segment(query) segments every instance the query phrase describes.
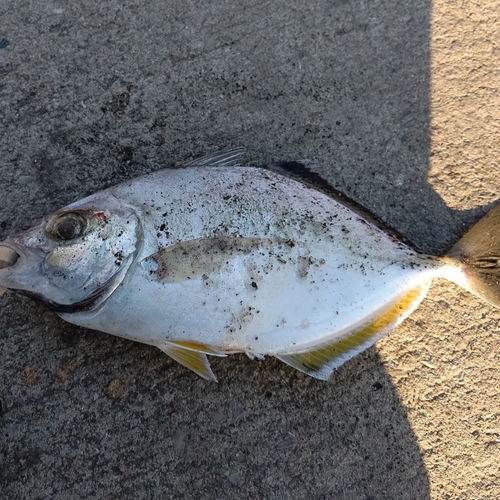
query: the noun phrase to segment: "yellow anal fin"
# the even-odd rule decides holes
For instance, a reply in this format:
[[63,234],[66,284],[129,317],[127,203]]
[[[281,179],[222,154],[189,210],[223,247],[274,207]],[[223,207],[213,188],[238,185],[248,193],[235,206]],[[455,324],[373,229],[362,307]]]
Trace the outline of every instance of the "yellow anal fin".
[[165,353],[173,359],[193,371],[206,380],[217,381],[217,379],[211,369],[206,353],[182,346],[174,342],[167,342],[165,343],[156,345]]
[[297,353],[276,355],[277,358],[300,371],[318,379],[327,380],[335,370],[345,362],[372,345],[388,333],[406,318],[418,305],[427,293],[430,283],[426,283],[402,294],[393,302],[382,309],[380,315],[365,326],[349,333],[341,339],[336,339],[328,344],[324,344],[313,350]]

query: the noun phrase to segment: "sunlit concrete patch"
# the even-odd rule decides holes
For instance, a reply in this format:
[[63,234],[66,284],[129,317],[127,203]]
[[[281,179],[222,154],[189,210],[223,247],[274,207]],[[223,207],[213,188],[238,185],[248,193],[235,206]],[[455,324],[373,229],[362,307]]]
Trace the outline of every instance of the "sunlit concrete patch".
[[494,201],[498,198],[500,166],[500,91],[500,48],[499,44],[500,22],[500,1],[478,2],[453,2],[439,0],[432,2],[431,47],[431,149],[429,182],[450,208],[468,209]]

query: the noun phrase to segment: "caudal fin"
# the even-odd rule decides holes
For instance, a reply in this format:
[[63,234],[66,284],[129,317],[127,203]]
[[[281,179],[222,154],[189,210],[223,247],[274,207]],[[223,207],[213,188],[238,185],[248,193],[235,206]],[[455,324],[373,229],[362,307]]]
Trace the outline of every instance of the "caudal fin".
[[460,263],[467,280],[467,288],[473,293],[495,306],[500,308],[500,205],[497,205],[463,236],[450,251],[447,256]]

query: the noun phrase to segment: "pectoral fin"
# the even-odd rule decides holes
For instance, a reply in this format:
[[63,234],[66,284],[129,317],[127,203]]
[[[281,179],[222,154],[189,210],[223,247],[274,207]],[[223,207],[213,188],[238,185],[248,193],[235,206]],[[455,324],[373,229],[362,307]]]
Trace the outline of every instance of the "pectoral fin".
[[164,283],[177,283],[183,281],[201,278],[204,274],[209,275],[219,271],[223,264],[243,255],[253,255],[264,248],[270,251],[275,248],[282,254],[291,249],[288,242],[277,238],[237,237],[223,236],[200,238],[181,242],[168,246],[145,258],[140,264],[149,272],[150,277]]
[[196,373],[206,380],[217,381],[217,379],[211,369],[209,362],[207,358],[207,354],[222,356],[224,355],[220,353],[216,353],[212,351],[204,345],[191,342],[177,342],[173,341],[160,344],[156,346],[173,359]]
[[335,370],[345,362],[364,350],[370,347],[378,340],[387,334],[407,317],[418,305],[425,296],[431,284],[427,283],[405,292],[389,305],[384,308],[379,314],[364,327],[353,330],[340,339],[336,339],[329,343],[320,345],[315,349],[304,352],[276,355],[277,358],[300,371],[318,379],[327,380]]

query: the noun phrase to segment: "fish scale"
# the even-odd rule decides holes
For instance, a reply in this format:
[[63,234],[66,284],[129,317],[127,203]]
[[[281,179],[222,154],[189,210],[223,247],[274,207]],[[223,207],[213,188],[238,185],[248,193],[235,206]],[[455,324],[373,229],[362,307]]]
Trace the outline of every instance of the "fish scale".
[[433,278],[447,278],[498,306],[498,231],[499,209],[493,209],[444,258],[426,255],[402,240],[363,209],[356,206],[325,183],[303,168],[296,162],[278,170],[237,165],[242,149],[207,156],[181,167],[165,169],[118,185],[72,204],[47,217],[31,229],[8,238],[0,247],[0,286],[41,301],[71,323],[156,346],[206,379],[215,379],[206,356],[246,352],[251,358],[271,355],[315,378],[328,379],[337,367],[378,340],[408,316],[424,298]]

